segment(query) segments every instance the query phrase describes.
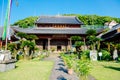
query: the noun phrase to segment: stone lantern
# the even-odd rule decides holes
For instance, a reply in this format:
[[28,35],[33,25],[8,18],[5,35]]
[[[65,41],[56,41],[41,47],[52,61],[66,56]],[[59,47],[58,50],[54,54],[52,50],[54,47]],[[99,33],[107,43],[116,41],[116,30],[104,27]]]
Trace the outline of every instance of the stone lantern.
[[15,64],[16,60],[11,58],[11,52],[8,50],[4,50],[6,51],[0,51],[0,72],[4,72],[15,68]]

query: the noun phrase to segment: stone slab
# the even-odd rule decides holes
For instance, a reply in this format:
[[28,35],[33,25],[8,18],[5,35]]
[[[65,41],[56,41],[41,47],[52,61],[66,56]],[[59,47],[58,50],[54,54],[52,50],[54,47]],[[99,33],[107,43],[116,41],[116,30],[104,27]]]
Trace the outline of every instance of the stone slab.
[[10,63],[6,64],[0,64],[0,72],[4,72],[15,68],[15,63]]

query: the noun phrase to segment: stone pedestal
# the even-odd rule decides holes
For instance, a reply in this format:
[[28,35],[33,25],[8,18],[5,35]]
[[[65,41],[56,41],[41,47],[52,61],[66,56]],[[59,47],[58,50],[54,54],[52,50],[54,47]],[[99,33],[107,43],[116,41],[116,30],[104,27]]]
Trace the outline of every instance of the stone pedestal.
[[97,61],[97,51],[95,50],[91,50],[90,53],[90,59],[93,61]]
[[15,68],[15,64],[16,60],[15,59],[11,59],[11,52],[9,51],[1,51],[0,54],[0,72],[4,72]]

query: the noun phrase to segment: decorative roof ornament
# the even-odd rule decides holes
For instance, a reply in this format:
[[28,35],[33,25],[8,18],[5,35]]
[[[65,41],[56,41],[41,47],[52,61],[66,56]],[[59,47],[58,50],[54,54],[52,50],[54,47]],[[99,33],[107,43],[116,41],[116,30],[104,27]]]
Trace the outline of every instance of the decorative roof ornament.
[[103,25],[108,26],[111,30],[112,28],[112,27],[118,24],[115,20],[110,21],[112,22],[107,22]]

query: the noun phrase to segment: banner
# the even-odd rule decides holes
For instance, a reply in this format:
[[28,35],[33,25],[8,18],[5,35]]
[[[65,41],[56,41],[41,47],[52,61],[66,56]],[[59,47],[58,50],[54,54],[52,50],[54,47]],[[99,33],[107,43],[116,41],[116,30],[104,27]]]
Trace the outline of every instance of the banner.
[[11,8],[12,0],[8,0],[8,4],[5,18],[4,27],[2,36],[2,40],[5,40],[6,38],[10,39],[10,14]]

